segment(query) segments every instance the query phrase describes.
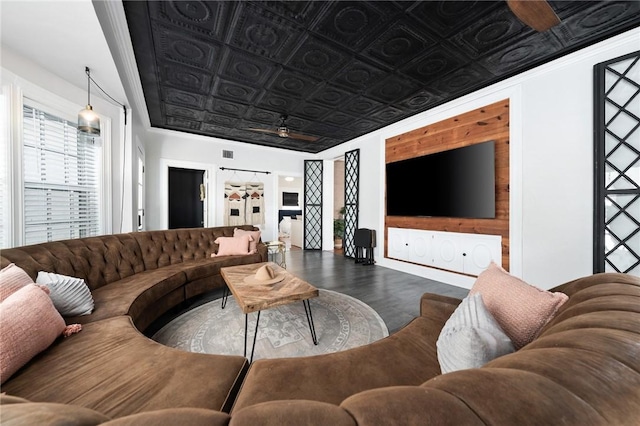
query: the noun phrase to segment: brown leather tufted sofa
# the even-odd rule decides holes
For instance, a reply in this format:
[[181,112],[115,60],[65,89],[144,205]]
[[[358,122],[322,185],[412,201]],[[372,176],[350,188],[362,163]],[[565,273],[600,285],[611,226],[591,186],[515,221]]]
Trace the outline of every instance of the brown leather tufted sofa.
[[[35,280],[40,270],[84,279],[93,294],[95,308],[91,315],[66,318],[67,323],[86,323],[121,315],[130,315],[138,329],[144,331],[151,323],[168,310],[189,298],[225,285],[220,273],[220,267],[267,261],[267,247],[262,243],[258,245],[258,253],[245,256],[225,256],[211,259],[211,254],[217,252],[218,246],[214,241],[219,237],[233,237],[234,226],[223,227],[201,228],[140,232],[66,240],[2,250],[0,261],[1,268],[12,262],[21,267]],[[247,230],[258,229],[245,224],[236,228]]]
[[[77,405],[98,411],[110,418],[146,411],[171,407],[196,407],[228,411],[249,364],[243,356],[218,356],[189,353],[160,345],[140,333],[164,313],[192,297],[222,286],[220,267],[267,261],[267,247],[258,243],[258,253],[252,255],[211,257],[218,247],[214,241],[220,236],[233,236],[234,226],[141,232],[52,242],[2,250],[0,267],[13,263],[23,268],[34,280],[40,270],[84,279],[92,292],[95,308],[91,315],[65,318],[66,323],[83,323],[83,329],[79,334],[59,340],[32,360],[2,385],[2,392],[34,401]],[[255,230],[253,226],[237,226],[246,230]]]
[[[51,424],[63,417],[68,424],[145,425],[187,424],[192,425],[428,425],[637,425],[640,418],[640,279],[629,275],[608,273],[581,278],[553,289],[567,294],[569,299],[536,339],[515,353],[495,359],[481,368],[459,371],[442,375],[439,368],[435,344],[441,329],[461,300],[427,293],[421,297],[421,315],[395,334],[366,346],[332,354],[302,358],[259,360],[253,363],[244,377],[233,382],[232,391],[221,409],[211,409],[211,392],[218,386],[228,386],[229,382],[212,384],[224,370],[189,370],[196,358],[177,358],[175,351],[139,336],[127,336],[136,346],[137,353],[128,352],[127,342],[117,339],[123,329],[132,330],[121,317],[90,323],[87,328],[108,321],[110,330],[101,349],[107,350],[115,363],[135,370],[140,362],[148,364],[142,371],[147,374],[153,368],[159,377],[138,375],[130,380],[120,373],[114,380],[126,380],[116,389],[104,379],[85,385],[93,370],[101,367],[90,360],[86,367],[81,355],[59,360],[57,368],[48,353],[46,366],[38,367],[44,360],[36,360],[26,370],[33,382],[23,386],[47,386],[47,376],[52,374],[56,389],[79,387],[104,397],[97,403],[95,396],[86,401],[77,391],[76,396],[60,402],[51,391],[33,392],[28,396],[10,380],[0,413],[2,424]],[[70,371],[75,364],[82,370],[62,381],[60,370]],[[221,363],[237,357],[201,356]],[[80,340],[68,343],[83,353]],[[172,384],[184,394],[180,396],[171,391]]]

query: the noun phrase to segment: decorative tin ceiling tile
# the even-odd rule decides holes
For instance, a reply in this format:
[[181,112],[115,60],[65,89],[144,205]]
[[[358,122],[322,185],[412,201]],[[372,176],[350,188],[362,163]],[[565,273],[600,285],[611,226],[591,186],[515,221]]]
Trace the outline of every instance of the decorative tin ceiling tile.
[[353,99],[348,103],[341,108],[342,111],[353,114],[357,116],[366,116],[372,112],[385,106],[384,104],[362,96],[360,96]]
[[412,61],[401,68],[399,71],[413,78],[426,85],[433,82],[462,67],[468,59],[456,53],[454,49],[444,43],[426,51]]
[[275,125],[279,120],[281,113],[276,112],[253,107],[245,116],[247,119],[256,121],[262,123],[270,124]]
[[357,92],[366,88],[378,81],[385,76],[385,71],[357,59],[353,58],[343,69],[337,72],[333,79],[334,82]]
[[328,84],[322,84],[317,86],[315,91],[309,95],[308,100],[315,103],[331,108],[335,108],[348,102],[353,96],[353,94],[344,90]]
[[163,99],[166,103],[198,109],[203,109],[206,97],[202,95],[168,87],[163,90]]
[[220,75],[228,79],[241,83],[245,83],[258,88],[263,86],[277,69],[275,64],[268,60],[244,53],[241,51],[231,49],[225,52],[225,61],[220,70]]
[[434,45],[435,41],[425,33],[420,33],[407,23],[401,21],[394,23],[369,46],[362,52],[369,58],[376,60],[393,69],[409,61],[421,53],[426,49]]
[[201,123],[198,121],[190,120],[180,117],[173,117],[169,116],[167,119],[167,124],[170,128],[179,129],[199,130]]
[[385,123],[390,121],[394,121],[407,114],[401,109],[391,106],[387,106],[387,107],[370,115],[369,118],[376,120],[382,123]]
[[418,1],[409,9],[408,13],[413,17],[421,21],[427,28],[443,38],[447,38],[464,28],[475,22],[482,20],[487,14],[500,7],[504,7],[504,3],[502,0],[494,1],[470,1]]
[[302,34],[291,22],[253,3],[239,2],[238,20],[233,25],[230,43],[234,46],[256,55],[279,61],[285,60],[289,55]]
[[287,63],[288,66],[304,73],[312,75],[320,79],[328,79],[347,62],[348,58],[346,54],[342,52],[328,43],[324,43],[309,37],[305,39],[293,53]]
[[210,90],[212,79],[211,75],[198,69],[177,65],[170,65],[166,64],[161,68],[163,80],[169,85],[186,90],[192,90],[199,93],[208,93]]
[[342,1],[329,4],[322,18],[313,31],[349,49],[358,50],[362,47],[369,44],[371,40],[371,36],[377,34],[389,19],[389,15],[399,11],[389,2]]
[[233,2],[180,1],[154,1],[149,3],[149,13],[152,19],[162,22],[171,24],[184,30],[185,29],[211,37],[218,40],[222,40],[224,35],[225,27],[233,8]]
[[209,110],[236,117],[242,117],[245,113],[249,106],[239,103],[235,102],[217,98],[210,98],[207,107]]
[[258,89],[244,85],[239,84],[219,78],[216,82],[212,93],[213,95],[233,101],[249,104],[255,99],[259,92]]
[[206,113],[203,121],[209,124],[214,124],[218,126],[225,127],[235,127],[239,120],[240,119],[229,117],[224,115],[212,113]]
[[536,63],[551,53],[560,51],[562,46],[558,39],[551,33],[535,33],[535,34],[493,54],[480,59],[477,63],[481,65],[488,70],[497,75],[507,72],[512,69]]
[[296,71],[283,70],[270,85],[270,89],[281,94],[291,96],[298,99],[303,99],[315,89],[316,85],[320,83],[320,81],[304,74],[295,72]]
[[181,32],[173,31],[164,26],[154,25],[154,31],[156,35],[154,38],[158,64],[166,61],[170,61],[202,69],[202,70],[211,71],[220,59],[221,48],[219,44],[211,42],[206,42],[187,35]]
[[625,22],[638,22],[638,16],[640,13],[640,2],[636,1],[612,1],[608,2],[587,2],[582,9],[578,11],[574,11],[570,19],[565,20],[562,25],[556,28],[552,28],[553,33],[557,35],[566,47],[574,43],[588,37],[592,37],[596,34],[602,34],[610,31],[612,26],[619,25]]
[[371,98],[387,103],[391,103],[397,99],[404,98],[411,93],[421,89],[420,85],[399,75],[390,74],[379,83],[365,92]]
[[[315,153],[482,88],[579,49],[640,25],[640,1],[549,1],[562,23],[540,34],[521,23],[510,10],[505,1],[251,1],[171,1],[151,2],[123,0],[123,4],[150,119],[152,126],[262,145]],[[313,132],[320,139],[312,142],[245,130],[250,127],[273,129],[280,123],[280,114],[288,114],[287,126],[295,133]]]
[[274,111],[291,114],[296,108],[299,101],[291,96],[277,94],[272,92],[267,92],[260,100],[258,103],[258,106]]
[[338,126],[345,126],[356,120],[355,116],[344,113],[340,111],[334,111],[324,118],[324,121],[327,123],[334,124]]
[[319,120],[328,114],[331,110],[328,108],[308,102],[303,103],[299,104],[296,110],[296,115],[311,120]]
[[409,97],[402,101],[398,102],[398,105],[409,111],[419,111],[424,110],[424,107],[428,105],[437,105],[443,98],[442,96],[431,92],[427,90],[422,90],[412,94]]
[[477,58],[482,55],[493,52],[508,45],[518,41],[523,38],[533,34],[534,30],[526,26],[518,20],[514,19],[513,15],[509,9],[497,9],[496,11],[484,17],[485,18],[473,23],[458,33],[450,40],[470,55],[471,58]]
[[204,112],[200,110],[194,110],[182,107],[166,104],[166,112],[167,116],[175,116],[189,119],[197,121],[201,121],[204,115]]

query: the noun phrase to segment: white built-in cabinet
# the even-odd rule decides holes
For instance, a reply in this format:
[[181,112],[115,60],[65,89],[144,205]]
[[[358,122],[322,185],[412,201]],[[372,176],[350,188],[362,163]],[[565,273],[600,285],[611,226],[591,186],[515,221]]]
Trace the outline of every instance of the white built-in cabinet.
[[501,244],[502,237],[497,235],[473,234],[398,228],[388,228],[387,257],[417,264],[473,275],[477,275],[487,268],[492,260],[499,266],[502,262]]

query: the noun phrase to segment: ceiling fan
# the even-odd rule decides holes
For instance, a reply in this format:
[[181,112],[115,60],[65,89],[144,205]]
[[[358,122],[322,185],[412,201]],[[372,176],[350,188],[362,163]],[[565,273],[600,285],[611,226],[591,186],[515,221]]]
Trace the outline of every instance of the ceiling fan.
[[559,24],[560,20],[548,2],[544,0],[506,0],[508,6],[517,18],[525,24],[537,31],[542,32],[547,30]]
[[278,135],[283,138],[289,138],[302,140],[309,141],[313,142],[319,139],[318,137],[291,132],[287,126],[286,121],[289,115],[283,114],[280,117],[280,122],[276,129],[247,128],[247,130]]

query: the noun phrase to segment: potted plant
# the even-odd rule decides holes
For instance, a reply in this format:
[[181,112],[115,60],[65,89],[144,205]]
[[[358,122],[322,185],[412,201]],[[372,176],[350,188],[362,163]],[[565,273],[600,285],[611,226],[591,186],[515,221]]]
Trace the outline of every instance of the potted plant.
[[334,219],[334,249],[341,249],[343,244],[344,233],[345,227],[345,223],[343,217],[345,210],[343,206],[339,211],[339,218]]

